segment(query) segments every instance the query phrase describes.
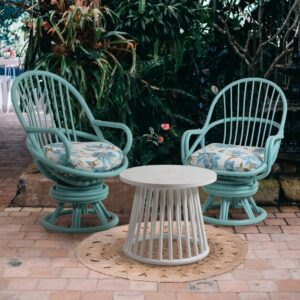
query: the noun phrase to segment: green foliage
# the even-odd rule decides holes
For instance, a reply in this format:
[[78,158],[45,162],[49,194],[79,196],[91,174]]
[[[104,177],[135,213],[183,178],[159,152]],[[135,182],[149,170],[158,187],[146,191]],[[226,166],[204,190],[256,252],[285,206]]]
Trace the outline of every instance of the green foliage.
[[[38,68],[49,70],[63,76],[75,86],[85,98],[94,115],[99,119],[125,122],[132,130],[135,137],[130,159],[132,165],[162,163],[180,163],[180,138],[185,129],[201,127],[206,118],[207,110],[214,96],[211,90],[212,84],[221,88],[234,79],[248,75],[247,65],[233,50],[230,39],[215,27],[225,28],[220,18],[224,18],[230,32],[239,45],[247,45],[248,54],[255,59],[251,64],[252,70],[263,72],[271,62],[277,50],[278,39],[264,47],[262,64],[260,55],[253,57],[260,39],[270,36],[282,22],[288,11],[289,0],[265,0],[263,14],[264,25],[259,27],[258,0],[221,1],[169,0],[101,0],[101,7],[94,7],[91,1],[76,1],[77,7],[72,0],[43,0],[31,11],[34,15],[34,23],[35,31],[31,31],[26,63],[27,69]],[[79,117],[80,121],[85,127],[84,120]],[[166,129],[162,124],[169,124]]]

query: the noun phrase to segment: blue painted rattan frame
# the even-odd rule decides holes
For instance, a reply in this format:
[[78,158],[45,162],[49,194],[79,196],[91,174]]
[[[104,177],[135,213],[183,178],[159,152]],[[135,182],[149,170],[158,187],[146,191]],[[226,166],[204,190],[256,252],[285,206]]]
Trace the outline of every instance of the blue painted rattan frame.
[[[203,188],[209,195],[207,200],[203,207],[203,214],[209,209],[215,207],[220,207],[220,212],[218,217],[203,217],[207,222],[220,225],[247,225],[260,222],[266,218],[267,214],[263,209],[257,206],[252,197],[257,192],[258,186],[257,180],[263,179],[269,174],[278,154],[281,141],[284,136],[284,128],[287,112],[287,103],[286,98],[282,90],[274,83],[266,79],[260,78],[245,78],[236,81],[228,85],[220,91],[211,104],[206,121],[202,129],[194,129],[185,131],[182,137],[181,144],[181,155],[183,164],[188,165],[188,157],[200,147],[204,148],[206,134],[214,127],[221,124],[233,124],[239,122],[259,122],[267,126],[277,129],[277,133],[266,137],[256,136],[257,140],[266,141],[259,146],[264,147],[264,160],[262,165],[258,168],[248,172],[236,172],[220,170],[215,170],[218,176],[217,182]],[[246,101],[245,95],[243,101],[250,106],[250,113],[253,102],[253,91],[256,83],[258,87],[259,96],[263,85],[267,86],[268,91],[273,90],[271,102],[272,104],[273,98],[276,92],[277,98],[274,110],[276,110],[280,101],[280,109],[282,113],[280,123],[274,121],[274,114],[267,114],[268,118],[260,118],[243,113],[242,115],[231,115],[228,117],[224,114],[223,118],[212,121],[212,116],[219,102],[223,100],[226,101],[226,93],[230,93],[230,103],[233,104],[232,93],[232,89],[236,89],[239,103],[242,94],[240,88],[243,86],[246,90],[248,86],[252,85],[252,91],[250,101]],[[248,218],[243,220],[230,220],[229,207],[236,208],[242,208],[246,214]],[[266,101],[268,96],[267,91],[264,98],[263,108],[265,108]],[[237,136],[233,136],[233,140],[237,141]],[[195,139],[193,143],[190,142],[192,137]],[[216,200],[219,200],[219,204],[215,204]],[[236,129],[235,134],[238,134]],[[265,129],[263,134],[265,135]]]
[[[91,112],[84,99],[76,89],[69,82],[57,75],[44,71],[33,70],[23,73],[15,79],[12,88],[12,102],[16,113],[27,135],[26,142],[27,147],[31,154],[36,165],[43,174],[56,183],[50,191],[50,195],[57,203],[57,208],[55,212],[46,216],[42,222],[43,226],[48,229],[60,232],[77,233],[93,232],[108,229],[118,224],[118,216],[106,210],[102,202],[108,196],[108,187],[104,184],[103,179],[116,176],[122,171],[128,167],[128,160],[126,156],[132,146],[132,133],[125,124],[120,123],[96,120]],[[122,150],[124,157],[122,164],[117,168],[104,172],[96,172],[74,169],[68,165],[71,155],[72,146],[71,141],[78,138],[82,138],[89,141],[96,141],[101,142],[106,141],[100,129],[104,127],[121,130],[126,136],[126,144]],[[93,129],[95,134],[83,132],[75,129],[71,104],[71,100],[78,102]],[[65,156],[58,164],[48,159],[43,151],[43,147],[48,139],[62,142],[65,148]],[[99,217],[100,225],[86,228],[81,226],[81,216],[87,214],[94,214]],[[69,228],[63,227],[57,224],[60,215],[72,214],[72,222]],[[47,126],[46,122],[42,122],[42,114],[50,116],[51,126]],[[43,98],[41,115],[37,108],[37,103]],[[59,124],[65,124],[65,129],[53,121],[55,113],[59,120]],[[61,105],[62,116],[54,109]],[[65,209],[65,204],[71,204],[72,209]],[[27,113],[28,121],[24,118],[22,110]],[[67,125],[69,121],[71,128]]]

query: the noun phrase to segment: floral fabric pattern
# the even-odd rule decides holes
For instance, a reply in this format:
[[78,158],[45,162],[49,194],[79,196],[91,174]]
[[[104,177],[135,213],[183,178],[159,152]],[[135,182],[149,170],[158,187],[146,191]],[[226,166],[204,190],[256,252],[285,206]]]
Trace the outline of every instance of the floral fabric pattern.
[[[109,171],[117,167],[122,164],[123,158],[123,152],[116,146],[110,143],[106,142],[72,142],[71,153],[71,158],[68,166],[72,168],[87,171],[98,172]],[[58,163],[62,161],[65,154],[65,148],[63,143],[53,143],[53,144],[44,146],[44,152],[47,158],[54,162],[54,163]]]
[[258,168],[263,164],[264,158],[264,149],[262,148],[243,146],[230,145],[215,143],[208,145],[201,149],[195,152],[188,158],[187,162],[191,165],[197,166],[214,170],[230,171],[235,172],[247,172],[252,171]]

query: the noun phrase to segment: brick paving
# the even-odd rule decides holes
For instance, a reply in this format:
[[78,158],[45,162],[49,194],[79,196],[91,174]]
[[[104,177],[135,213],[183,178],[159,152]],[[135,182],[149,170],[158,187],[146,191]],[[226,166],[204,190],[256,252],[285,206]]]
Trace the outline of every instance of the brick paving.
[[31,157],[26,148],[25,143],[25,136],[24,131],[16,117],[14,113],[0,113],[0,183],[0,206],[6,206],[9,202],[14,196],[16,192],[16,185],[18,178],[22,172],[22,171],[28,164],[31,160]]
[[[300,299],[300,208],[288,206],[279,208],[274,207],[268,207],[268,219],[256,226],[236,227],[226,228],[248,241],[248,252],[244,263],[231,272],[204,280],[185,283],[162,283],[144,282],[115,278],[89,270],[77,261],[74,254],[75,246],[88,235],[69,235],[47,232],[39,224],[40,218],[51,209],[47,208],[5,208],[15,194],[17,180],[22,171],[32,159],[25,148],[25,135],[14,114],[0,114],[0,140],[1,144],[0,157],[0,300],[27,300],[57,300],[61,299],[66,300],[130,300],[221,300]],[[242,217],[239,212],[235,212],[235,217]]]
[[244,263],[231,272],[204,280],[182,283],[160,283],[128,280],[109,276],[89,270],[75,259],[74,248],[86,235],[71,235],[61,234],[45,231],[39,224],[39,219],[50,209],[32,208],[1,208],[0,213],[0,299],[19,299],[74,300],[78,299],[123,300],[209,300],[228,299],[232,300],[287,299],[300,299],[300,209],[296,207],[267,207],[269,218],[256,226],[227,228],[240,236],[248,242],[248,252]]

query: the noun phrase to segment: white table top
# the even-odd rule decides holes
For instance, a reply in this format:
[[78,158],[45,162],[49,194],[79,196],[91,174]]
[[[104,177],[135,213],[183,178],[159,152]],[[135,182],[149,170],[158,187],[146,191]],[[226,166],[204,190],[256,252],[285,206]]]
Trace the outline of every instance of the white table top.
[[137,186],[141,186],[153,188],[177,189],[182,188],[189,188],[207,185],[212,183],[216,181],[217,177],[216,173],[214,171],[198,167],[177,165],[151,165],[149,166],[145,166],[130,168],[124,171],[120,175],[120,180],[126,183]]

